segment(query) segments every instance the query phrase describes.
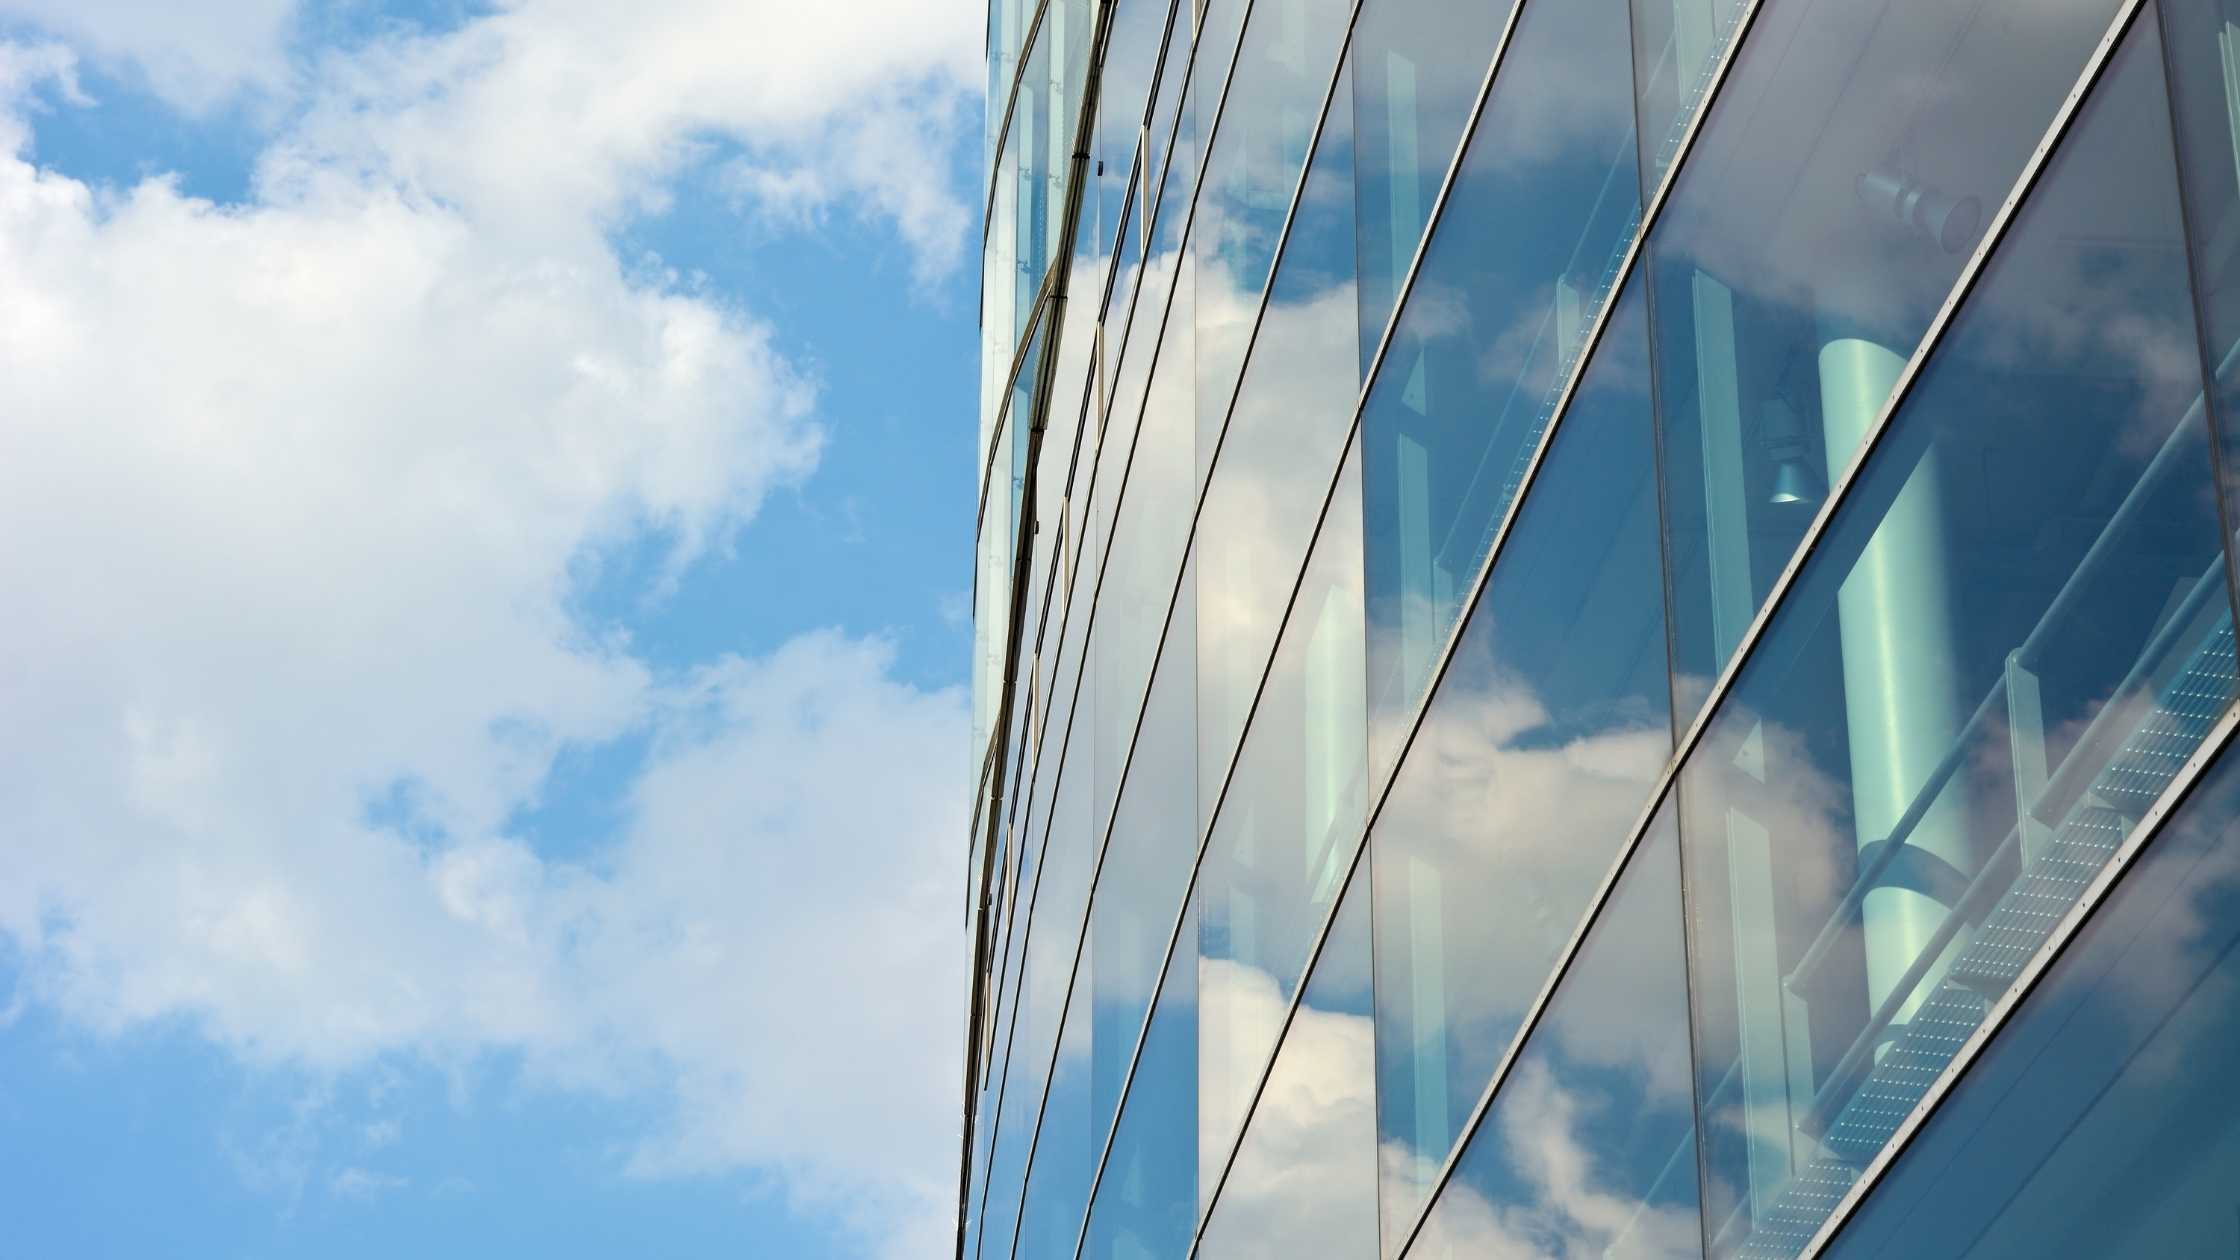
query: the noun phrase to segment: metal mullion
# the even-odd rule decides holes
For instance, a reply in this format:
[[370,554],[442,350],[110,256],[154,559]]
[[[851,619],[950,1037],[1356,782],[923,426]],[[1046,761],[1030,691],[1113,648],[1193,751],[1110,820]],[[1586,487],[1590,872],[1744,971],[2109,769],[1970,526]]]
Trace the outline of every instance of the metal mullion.
[[[1112,815],[1097,829],[1103,834],[1097,845],[1097,851],[1084,904],[1081,938],[1077,944],[1072,972],[1077,974],[1081,953],[1085,946],[1098,881],[1101,877],[1108,850],[1113,820],[1117,815],[1120,804],[1120,792],[1116,790]],[[1023,1188],[1030,1181],[1034,1158],[1039,1142],[1043,1114],[1046,1109],[1050,1077],[1046,1076],[1043,1089],[1043,1100],[1037,1105],[1035,1128],[1022,1175],[1022,1193],[1020,1198],[1019,1221],[1022,1221],[1027,1198]],[[1192,47],[1192,60],[1184,68],[1185,77],[1181,93],[1177,99],[1175,130],[1170,130],[1166,158],[1162,166],[1162,185],[1165,171],[1171,169],[1174,147],[1172,136],[1178,134],[1182,112],[1181,106],[1190,89],[1189,77],[1194,73],[1196,48]],[[1100,560],[1096,586],[1091,599],[1091,616],[1084,638],[1084,667],[1089,643],[1095,627],[1095,594],[1100,593],[1113,551],[1109,541]],[[1152,673],[1147,678],[1143,700],[1138,704],[1134,732],[1140,733],[1144,709],[1148,701],[1151,681],[1156,678],[1156,664],[1164,646],[1166,635],[1171,626],[1172,600],[1170,596],[1168,624],[1162,627],[1159,647],[1154,650]],[[1186,205],[1180,208],[1185,217],[1177,252],[1179,260],[1190,246],[1189,234],[1201,185],[1194,181]],[[1214,135],[1218,134],[1221,103],[1225,103],[1229,81],[1242,48],[1241,26],[1237,49],[1232,49],[1221,95],[1216,105],[1214,129],[1209,132],[1206,147],[1209,152]],[[1050,1075],[1054,1077],[1057,1054],[1062,1045],[1064,1020],[1074,997],[1074,974],[1069,974],[1065,1004],[1061,1008],[1058,1031],[1051,1049],[1052,1070]],[[1149,352],[1155,356],[1164,339],[1172,311],[1175,285],[1170,282],[1160,320],[1160,327]],[[1120,506],[1124,503],[1128,479],[1127,470],[1132,467],[1138,447],[1136,442],[1131,441],[1127,468],[1122,469],[1122,478],[1114,511],[1115,529],[1119,519]],[[1136,736],[1132,732],[1128,750],[1121,767],[1121,784],[1124,791],[1127,768],[1132,763]],[[1146,372],[1145,402],[1138,408],[1138,423],[1139,434],[1143,410],[1148,406],[1150,375],[1157,369],[1155,361]],[[1153,217],[1147,228],[1156,228],[1162,207],[1154,207]],[[1018,1221],[1013,1226],[1013,1257],[1017,1257]],[[1134,316],[1134,301],[1140,294],[1140,283],[1137,292],[1131,295],[1131,335]],[[1083,1219],[1085,1224],[1089,1204],[1084,1202]],[[1123,362],[1128,348],[1128,342],[1123,342]],[[1241,0],[1247,7],[1247,21],[1251,0]],[[1176,587],[1179,591],[1181,574],[1178,570]],[[1076,705],[1078,701],[1078,681],[1076,687]],[[1146,1030],[1148,1026],[1149,1013],[1147,1009]],[[1116,1102],[1115,1129],[1118,1114]],[[1148,267],[1148,252],[1144,263]],[[1170,39],[1172,19],[1170,15]]]
[[2202,399],[2220,532],[2220,547],[2224,557],[2228,608],[2240,626],[2240,557],[2234,556],[2234,518],[2240,507],[2227,501],[2234,484],[2227,477],[2228,454],[2224,450],[2217,356],[2209,343],[2213,334],[2198,278],[2203,274],[2195,240],[2193,195],[2186,178],[2187,162],[2183,152],[2184,132],[2179,123],[2175,93],[2178,76],[2168,11],[2157,5],[2157,12],[2164,99],[2170,124],[2172,175],[2178,195],[2182,249],[2187,262],[2187,289],[2196,331],[2195,341],[2203,383]]
[[[981,477],[975,517],[976,529],[984,519],[995,466],[995,453],[1006,430],[1013,422],[1008,397],[1015,388],[1030,346],[1042,328],[1042,322],[1047,315],[1048,300],[1054,288],[1058,268],[1053,265],[1038,289],[1031,308],[1029,325],[1016,344],[1003,389],[1007,397],[990,435]],[[975,553],[975,578],[977,574],[977,547]],[[1072,257],[1070,247],[1066,258]]]
[[[2105,35],[1962,270],[1842,477],[1835,484],[1655,783],[1652,797],[1597,891],[1586,916],[1558,960],[1557,975],[1545,984],[1448,1156],[1402,1247],[1401,1257],[1415,1239],[1552,994],[1555,980],[1570,967],[1591,925],[1611,895],[1617,877],[1638,848],[1666,795],[1756,646],[1806,560],[1812,554],[1849,489],[1871,457],[1958,307],[1962,304],[2041,173],[2045,161],[2073,121],[2076,108],[2104,68],[2107,57],[2137,11],[2140,0],[2125,0],[2125,5]],[[1756,3],[1743,17],[1727,55],[1739,48],[1758,7]],[[1686,143],[1667,174],[1664,190],[1685,161]],[[1696,122],[1709,114],[1709,94]]]
[[[1380,783],[1349,869],[1357,870],[1367,850],[1367,842],[1434,695],[1503,548],[1515,520],[1527,498],[1570,403],[1633,272],[1636,263],[1693,146],[1695,138],[1725,82],[1733,60],[1747,34],[1763,0],[1748,0],[1714,69],[1713,74],[1625,253],[1607,303],[1597,312],[1547,426],[1464,601],[1465,613],[1450,631],[1394,759]],[[1364,382],[1348,447],[1358,435],[1362,412],[1438,223],[1443,216],[1448,195],[1490,95],[1495,75],[1525,0],[1521,0],[1511,15],[1471,116],[1407,272],[1399,289]],[[1218,1203],[1218,1199],[1282,1047],[1343,901],[1334,899],[1297,981],[1278,1036],[1229,1148],[1216,1188],[1199,1220],[1191,1254],[1195,1257],[1197,1244]],[[1653,807],[1637,822],[1619,864],[1638,842],[1641,831],[1654,817]],[[1673,766],[1669,764],[1654,786],[1653,800],[1662,801]],[[1608,880],[1596,899],[1597,906],[1608,891]],[[1570,952],[1567,948],[1563,961],[1567,965]],[[1234,773],[1234,753],[1229,773]]]
[[[1176,918],[1154,985],[1151,1006],[1130,1057],[1115,1107],[1115,1121],[1102,1149],[1092,1178],[1088,1203],[1075,1253],[1077,1260],[1085,1246],[1089,1216],[1109,1158],[1148,1036],[1151,1016],[1156,1012],[1158,998],[1163,991],[1196,888],[1211,840],[1211,818],[1218,813],[1220,794],[1224,794],[1233,770],[1233,760],[1225,771],[1214,811],[1208,815],[1209,823],[1200,839]],[[1305,148],[1306,153],[1273,250],[1267,276],[1264,280],[1251,331],[1248,335],[1240,362],[1248,365],[1272,292],[1272,282],[1308,182],[1314,169],[1314,158],[1334,100],[1336,87],[1347,66],[1352,30],[1363,0],[1356,0],[1349,14],[1347,28],[1338,50],[1331,79],[1325,90],[1315,126]],[[1167,616],[1171,620],[1174,606],[1179,600],[1182,573],[1188,571],[1204,507],[1235,410],[1236,402],[1242,391],[1243,369],[1240,369],[1238,385],[1231,391],[1208,463],[1208,468],[1195,496],[1192,520],[1186,541],[1175,593],[1170,599]],[[1287,621],[1312,557],[1312,546],[1329,508],[1331,494],[1326,492],[1322,511],[1308,537],[1308,546],[1285,607],[1283,620]],[[1246,719],[1246,725],[1264,687],[1269,667],[1264,665]],[[1349,439],[1337,462],[1336,475],[1342,476],[1352,445]],[[1134,740],[1141,737],[1141,716],[1132,739],[1128,762],[1132,763]],[[1210,159],[1217,131],[1208,141],[1205,155]],[[1155,658],[1151,677],[1156,680],[1159,658]],[[1245,23],[1240,32],[1249,28],[1250,9],[1248,5]],[[1240,33],[1237,57],[1241,57],[1244,35]],[[1271,665],[1277,644],[1270,644],[1269,658]],[[1158,657],[1163,658],[1164,637]],[[1194,224],[1195,198],[1191,218]],[[1122,792],[1127,785],[1123,776]],[[1149,692],[1147,684],[1146,707]],[[1116,795],[1115,818],[1118,800]]]
[[1034,41],[1038,36],[1052,0],[1040,0],[1022,36],[1018,57],[1004,100],[1002,119],[992,150],[994,160],[983,202],[983,253],[987,245],[991,225],[990,214],[996,187],[1001,175],[1003,146],[1007,143],[1015,108],[1018,91],[1031,58]]

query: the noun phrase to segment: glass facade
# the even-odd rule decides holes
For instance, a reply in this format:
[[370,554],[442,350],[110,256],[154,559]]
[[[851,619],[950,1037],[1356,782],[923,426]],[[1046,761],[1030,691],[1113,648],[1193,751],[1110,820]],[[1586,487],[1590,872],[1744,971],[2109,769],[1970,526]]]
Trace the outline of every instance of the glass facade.
[[2218,1066],[2240,1057],[2240,679],[2233,646],[2240,470],[2240,0],[991,0],[976,551],[970,1009],[956,1233],[959,1260],[2216,1256],[2240,1252],[2240,1106]]

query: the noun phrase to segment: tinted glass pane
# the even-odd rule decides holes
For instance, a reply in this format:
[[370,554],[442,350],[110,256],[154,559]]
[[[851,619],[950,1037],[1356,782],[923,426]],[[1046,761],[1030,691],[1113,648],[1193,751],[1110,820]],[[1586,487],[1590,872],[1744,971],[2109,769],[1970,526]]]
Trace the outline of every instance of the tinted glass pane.
[[1669,166],[1688,125],[1698,112],[1718,58],[1732,39],[1745,0],[1633,0],[1636,79],[1644,184],[1652,187]]
[[1359,166],[1356,180],[1361,353],[1364,367],[1382,333],[1481,86],[1510,5],[1504,1],[1429,4],[1418,0],[1363,0],[1350,50]]
[[1638,219],[1625,0],[1572,0],[1524,7],[1408,304],[1401,314],[1363,412],[1364,508],[1370,639],[1372,766],[1390,766],[1389,731],[1412,713],[1553,410],[1594,317],[1608,298],[1620,254]]
[[[1067,747],[1036,887],[1033,918],[1016,993],[1011,1046],[986,1198],[983,1253],[989,1260],[1008,1255],[1019,1214],[1022,1181],[1062,1019],[1076,1020],[1066,1012],[1067,983],[1080,942],[1093,855],[1087,747],[1080,741]],[[1086,1030],[1074,1034],[1077,1043],[1089,1036]],[[1088,1021],[1085,1008],[1077,1022]]]
[[[1100,1042],[1090,994],[1097,982],[1098,962],[1092,947],[1081,952],[1075,972],[1063,1032],[1051,1070],[1039,1133],[1034,1136],[1031,1165],[1026,1171],[1025,1196],[1018,1220],[1015,1253],[1021,1260],[1071,1256],[1078,1242],[1095,1167],[1104,1139],[1093,1122],[1095,1066],[1106,1057],[1107,1047]],[[991,1216],[990,1242],[1000,1241]]]
[[1676,708],[1692,716],[1811,521],[1832,475],[1840,478],[1991,215],[2002,202],[2114,14],[2117,0],[1992,0],[1963,6],[1935,0],[1853,4],[1765,0],[1650,241],[1674,595]]
[[[1143,711],[1143,724],[1114,819],[1092,901],[1089,935],[1097,963],[1094,973],[1094,1131],[1099,1143],[1110,1129],[1128,1063],[1144,1025],[1161,964],[1176,929],[1197,850],[1193,697],[1195,690],[1193,651],[1194,588],[1187,582],[1174,610],[1169,637]],[[1180,943],[1184,964],[1190,960],[1194,938]]]
[[1149,95],[1167,34],[1167,21],[1178,12],[1173,0],[1121,0],[1110,13],[1112,28],[1105,54],[1099,96],[1099,117],[1094,143],[1095,194],[1108,235],[1119,221],[1125,200],[1133,195],[1132,168],[1142,127],[1150,106]]
[[1224,978],[1205,989],[1201,1025],[1207,1050],[1201,1089],[1208,1179],[1225,1159],[1278,1031],[1265,1017],[1267,1001],[1288,1003],[1321,925],[1358,848],[1366,813],[1358,521],[1358,461],[1350,459],[1323,526],[1209,840],[1199,887],[1202,929],[1201,952],[1210,975]]
[[1326,96],[1351,7],[1351,0],[1263,0],[1252,7],[1199,192],[1193,234],[1198,272],[1196,298],[1199,392],[1199,469],[1202,477],[1227,414],[1277,243]]
[[2233,1187],[2240,1182],[2240,1109],[2234,1106],[2229,1070],[2240,1054],[2240,759],[2229,750],[2150,844],[2036,989],[1963,1076],[1825,1254],[1845,1260],[1875,1257],[2061,1260],[2106,1257],[2222,1257],[2240,1248]]
[[[1186,265],[1175,279],[1173,314],[1150,380],[1134,452],[1126,472],[1111,548],[1096,602],[1096,624],[1091,647],[1097,699],[1097,777],[1100,817],[1118,780],[1169,609],[1188,540],[1193,492],[1194,382],[1189,321],[1194,283]],[[1194,650],[1195,621],[1184,621],[1180,632],[1192,641],[1183,647],[1186,657]]]
[[1375,825],[1370,844],[1375,868],[1380,1106],[1388,1227],[1418,1209],[1471,1109],[1648,800],[1650,784],[1669,755],[1653,453],[1642,304],[1627,292],[1567,414]]
[[1414,1260],[1474,1260],[1478,1257],[1594,1255],[1619,1260],[1674,1260],[1701,1255],[1676,828],[1668,804],[1643,840],[1473,1136],[1408,1255]]
[[2215,375],[2216,418],[2225,477],[2226,520],[2231,523],[2240,504],[2240,165],[2240,8],[2229,0],[2180,0],[2158,6],[2169,52],[2178,151],[2189,210],[2193,264],[2207,361]]
[[[1359,384],[1353,348],[1355,333],[1352,170],[1349,90],[1342,79],[1281,259],[1272,281],[1259,336],[1229,420],[1218,471],[1204,497],[1199,521],[1201,782],[1216,784],[1227,767],[1312,535],[1353,417]],[[1358,539],[1358,488],[1330,513],[1349,518],[1342,527]],[[1350,614],[1356,641],[1361,615]],[[1356,539],[1352,564],[1360,564]],[[1210,790],[1201,803],[1212,809]]]
[[2133,26],[2015,225],[1843,502],[1682,774],[1710,1222],[1716,1254],[1793,1255],[1890,1134],[2223,708],[2233,686],[2231,637],[2157,42],[2151,19]]
[[[1282,1044],[1206,1225],[1197,1255],[1203,1260],[1287,1260],[1309,1256],[1364,1260],[1377,1254],[1376,1149],[1373,1083],[1368,906],[1365,872],[1350,885],[1288,1031],[1280,1027],[1289,1003],[1250,971],[1210,962],[1200,980],[1202,994],[1222,992],[1230,1009],[1265,1026],[1264,1044],[1283,1034]],[[1234,1062],[1257,1085],[1265,1054]],[[1216,1172],[1230,1150],[1226,1131],[1204,1177]],[[1223,1053],[1209,1043],[1206,1055]]]
[[1197,1212],[1195,1147],[1198,1121],[1196,1108],[1198,973],[1186,943],[1195,939],[1195,922],[1186,918],[1182,929],[1184,946],[1165,975],[1090,1213],[1084,1255],[1092,1260],[1141,1260],[1148,1257],[1183,1257],[1187,1251]]

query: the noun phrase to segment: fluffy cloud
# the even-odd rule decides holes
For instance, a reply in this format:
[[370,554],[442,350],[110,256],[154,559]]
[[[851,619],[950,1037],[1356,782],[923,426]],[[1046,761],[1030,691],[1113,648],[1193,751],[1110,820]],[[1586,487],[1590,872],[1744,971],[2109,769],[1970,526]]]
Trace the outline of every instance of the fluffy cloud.
[[[448,1063],[504,1052],[543,1083],[665,1099],[672,1122],[643,1138],[631,1166],[646,1174],[752,1166],[779,1171],[799,1204],[841,1217],[900,1254],[923,1254],[946,1226],[961,976],[953,841],[965,825],[955,760],[967,737],[962,697],[895,682],[890,644],[831,632],[666,679],[570,612],[583,568],[616,547],[666,546],[674,569],[744,528],[767,493],[808,477],[822,443],[813,387],[748,308],[617,260],[609,231],[662,198],[666,180],[725,146],[893,229],[931,276],[959,255],[967,212],[946,180],[947,121],[965,98],[976,36],[951,5],[778,15],[686,0],[624,19],[609,5],[516,2],[441,34],[387,34],[347,50],[269,59],[247,40],[235,65],[151,27],[13,5],[75,44],[0,49],[0,506],[0,707],[0,933],[21,961],[21,993],[100,1031],[179,1019],[248,1060],[336,1075],[397,1054]],[[161,88],[180,64],[182,102],[254,86],[291,97],[245,204],[215,206],[162,181],[94,188],[31,161],[27,93],[68,101],[77,56],[131,60]],[[559,752],[628,736],[651,747],[614,837],[590,859],[556,861],[508,830],[538,796]],[[862,136],[884,144],[879,164],[831,151]],[[385,1188],[345,1169],[330,1180],[341,1195]]]

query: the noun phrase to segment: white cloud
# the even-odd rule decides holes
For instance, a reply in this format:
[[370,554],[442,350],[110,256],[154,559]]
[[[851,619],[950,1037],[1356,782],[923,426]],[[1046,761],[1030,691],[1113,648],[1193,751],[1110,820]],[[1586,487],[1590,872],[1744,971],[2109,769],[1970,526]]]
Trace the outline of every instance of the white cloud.
[[[248,1061],[334,1078],[400,1056],[448,1066],[503,1052],[543,1085],[649,1096],[668,1108],[628,1165],[646,1175],[751,1167],[778,1172],[797,1205],[839,1218],[896,1255],[928,1252],[949,1221],[963,948],[956,893],[964,700],[894,681],[891,645],[827,632],[669,680],[571,615],[575,575],[603,551],[662,539],[678,564],[738,533],[771,490],[806,478],[821,448],[813,387],[748,309],[618,262],[607,235],[717,139],[823,187],[825,202],[889,223],[930,275],[960,252],[966,213],[947,181],[941,129],[969,86],[977,36],[952,5],[767,13],[689,0],[652,13],[591,4],[514,3],[445,35],[392,37],[297,66],[301,107],[267,150],[248,202],[218,207],[161,182],[93,188],[30,162],[26,92],[68,98],[74,55],[52,45],[0,52],[0,525],[0,904],[0,931],[22,957],[21,994],[100,1032],[179,1020]],[[507,820],[537,797],[559,751],[638,733],[652,748],[612,843],[582,862],[553,861],[508,832]],[[160,84],[167,57],[231,88],[277,81],[96,16],[73,21],[29,10],[89,56],[134,58]],[[315,1170],[289,1159],[284,1184],[363,1198],[392,1187],[368,1169]],[[887,145],[877,169],[823,146],[865,136]]]
[[200,111],[244,90],[277,91],[287,80],[286,46],[294,25],[296,0],[197,0],[189,5],[172,0],[0,0],[0,17],[34,24],[82,46],[94,57],[142,78],[150,88],[184,108]]

